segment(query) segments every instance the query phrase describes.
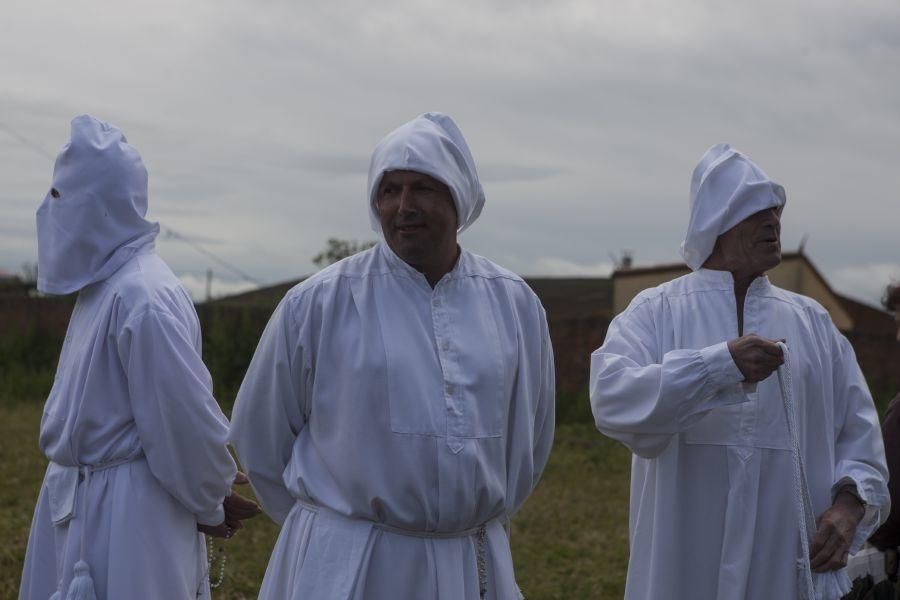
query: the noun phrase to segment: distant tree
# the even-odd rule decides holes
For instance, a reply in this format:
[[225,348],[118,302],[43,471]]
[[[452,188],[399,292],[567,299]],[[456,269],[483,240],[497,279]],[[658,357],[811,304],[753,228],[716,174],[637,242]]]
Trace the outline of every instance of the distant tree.
[[23,282],[33,284],[37,282],[38,268],[37,263],[26,262],[22,264],[20,271],[21,275],[20,276]]
[[327,243],[327,248],[312,258],[314,262],[320,269],[339,261],[345,258],[366,250],[376,245],[377,242],[371,241],[358,242],[355,240],[345,240],[334,238],[330,238]]

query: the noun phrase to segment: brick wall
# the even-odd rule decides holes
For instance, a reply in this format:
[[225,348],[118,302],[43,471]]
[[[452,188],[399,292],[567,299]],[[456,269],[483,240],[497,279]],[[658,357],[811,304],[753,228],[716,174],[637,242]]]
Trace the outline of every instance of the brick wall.
[[[226,305],[197,306],[204,332],[204,352],[210,369],[221,373],[222,392],[229,396],[235,392],[260,334],[274,307],[274,302],[260,302],[250,306]],[[556,363],[556,380],[560,397],[587,396],[591,354],[603,342],[610,320],[603,315],[557,316],[548,309],[548,319]],[[74,302],[74,296],[60,298],[0,298],[0,335],[40,332],[60,340],[65,332]],[[890,335],[867,333],[850,333],[848,338],[853,346],[873,394],[891,397],[900,390],[900,344]]]
[[875,396],[883,399],[892,397],[900,391],[900,344],[895,337],[889,335],[857,334],[851,333],[846,335],[853,347],[870,389]]
[[565,395],[573,395],[586,394],[588,390],[590,363],[590,354],[602,344],[610,321],[602,317],[593,317],[558,319],[549,316],[548,321],[556,365],[556,378],[558,393]]
[[23,334],[33,329],[60,337],[64,336],[75,301],[75,295],[62,297],[0,297],[0,335]]

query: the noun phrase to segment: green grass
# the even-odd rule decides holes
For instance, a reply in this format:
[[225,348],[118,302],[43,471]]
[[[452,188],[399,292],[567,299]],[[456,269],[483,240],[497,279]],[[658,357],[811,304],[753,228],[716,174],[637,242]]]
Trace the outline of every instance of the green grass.
[[0,598],[17,598],[18,587],[33,510],[47,462],[37,449],[37,437],[42,405],[32,402],[0,406],[0,480],[3,484],[0,488],[0,536],[5,542],[0,548]]
[[[627,560],[627,533],[629,454],[627,450],[597,433],[589,423],[567,424],[558,426],[553,453],[541,483],[512,523],[512,546],[518,583],[529,600],[622,598]],[[16,598],[32,513],[46,464],[36,445],[41,409],[39,402],[13,402],[0,400],[0,482],[0,535],[6,542],[0,551],[0,598]],[[225,583],[212,594],[216,600],[255,598],[278,528],[264,516],[251,521],[226,547],[228,556]]]

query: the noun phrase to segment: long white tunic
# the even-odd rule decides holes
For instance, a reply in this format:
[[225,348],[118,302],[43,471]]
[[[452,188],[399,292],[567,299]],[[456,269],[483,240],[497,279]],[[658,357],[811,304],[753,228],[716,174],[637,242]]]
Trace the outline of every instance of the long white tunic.
[[431,288],[423,275],[399,259],[384,243],[379,246],[333,265],[289,291],[268,324],[239,393],[233,417],[230,439],[266,512],[283,526],[260,591],[260,598],[387,599],[405,598],[455,600],[478,598],[477,539],[472,534],[455,535],[487,523],[486,556],[488,599],[518,598],[507,534],[502,526],[533,490],[549,455],[554,427],[554,379],[552,353],[544,312],[535,295],[519,277],[463,250],[454,269]]
[[[703,269],[639,294],[610,327],[604,345],[591,356],[591,403],[599,430],[633,450],[630,517],[630,555],[626,599],[789,599],[798,597],[797,566],[800,549],[789,436],[777,380],[774,374],[754,387],[740,383],[742,378],[725,343],[739,336],[732,276],[729,272]],[[744,306],[744,332],[787,341],[802,449],[814,513],[818,516],[830,506],[838,486],[853,482],[869,507],[850,550],[854,553],[887,513],[889,502],[885,461],[876,411],[850,345],[833,325],[827,312],[813,300],[772,286],[764,276],[752,282]]]
[[[45,600],[58,589],[67,590],[83,539],[98,599],[194,599],[199,592],[208,592],[204,541],[196,529],[197,523],[218,524],[224,519],[222,503],[236,471],[226,447],[228,423],[211,394],[211,379],[201,360],[199,324],[190,298],[164,262],[153,252],[151,243],[108,278],[81,289],[71,318],[53,387],[45,405],[40,434],[40,447],[52,463],[39,496],[29,539],[20,591],[22,599]],[[53,463],[65,466],[95,466],[88,485],[57,476]],[[67,511],[59,508],[74,499],[74,517],[57,526],[52,522]]]

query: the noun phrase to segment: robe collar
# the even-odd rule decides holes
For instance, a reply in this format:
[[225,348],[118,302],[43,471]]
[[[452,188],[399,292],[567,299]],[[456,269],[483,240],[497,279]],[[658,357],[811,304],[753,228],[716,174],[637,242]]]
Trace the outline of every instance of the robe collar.
[[[432,289],[424,274],[407,263],[394,252],[385,241],[381,241],[378,245],[379,250],[388,267],[392,272],[403,274],[427,287],[430,293]],[[470,259],[469,253],[460,247],[459,255],[453,269],[444,275],[439,282],[452,279],[457,278],[467,271],[466,267]]]
[[[693,277],[713,288],[722,289],[730,291],[734,291],[734,279],[730,271],[728,271],[700,268],[693,273]],[[761,275],[753,280],[748,287],[747,295],[765,295],[771,291],[771,283],[767,275]]]

